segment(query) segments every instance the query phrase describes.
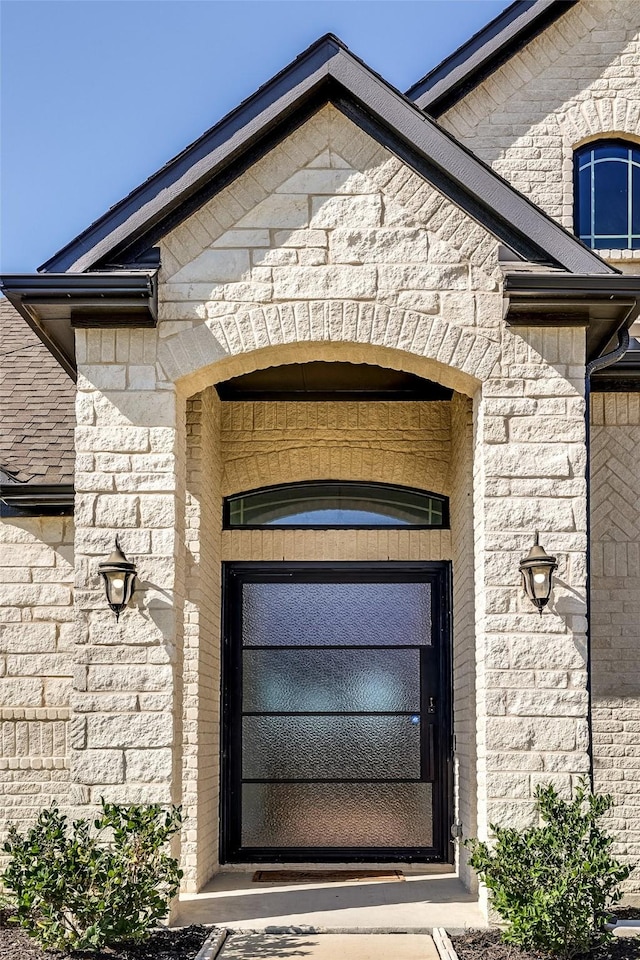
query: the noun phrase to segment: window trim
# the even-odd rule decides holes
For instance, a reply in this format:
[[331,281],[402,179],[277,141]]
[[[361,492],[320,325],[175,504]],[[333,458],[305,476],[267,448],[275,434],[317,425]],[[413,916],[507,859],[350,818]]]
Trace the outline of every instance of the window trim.
[[[223,509],[222,526],[223,530],[262,530],[283,532],[290,530],[400,530],[404,531],[421,530],[446,530],[450,528],[449,497],[430,491],[405,485],[362,480],[349,480],[321,479],[268,485],[232,494],[223,498]],[[442,522],[438,524],[381,523],[348,525],[344,524],[240,524],[231,522],[231,506],[233,501],[243,497],[273,491],[291,489],[304,490],[305,487],[332,486],[336,485],[358,487],[366,486],[388,491],[399,491],[437,500],[442,504]]]
[[[592,250],[619,250],[640,251],[640,232],[633,232],[634,199],[636,204],[640,206],[640,189],[637,197],[633,194],[633,168],[640,168],[640,143],[622,138],[607,137],[591,141],[574,149],[573,158],[573,178],[574,198],[573,209],[574,231],[576,237]],[[627,166],[627,216],[626,247],[614,242],[619,240],[624,234],[600,234],[595,232],[595,168],[599,163],[621,162]],[[590,167],[589,187],[590,191],[588,200],[590,207],[590,233],[579,233],[581,198],[579,184],[580,172]],[[600,147],[623,147],[627,152],[627,157],[609,157],[595,158],[594,151]],[[609,245],[595,246],[598,240],[603,241],[610,240]],[[637,160],[633,156],[634,150],[639,154]]]

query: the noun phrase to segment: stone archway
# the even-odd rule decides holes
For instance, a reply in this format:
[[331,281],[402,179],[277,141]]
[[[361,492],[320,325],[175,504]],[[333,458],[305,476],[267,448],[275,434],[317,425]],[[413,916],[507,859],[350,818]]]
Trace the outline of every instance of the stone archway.
[[472,397],[479,384],[489,377],[499,358],[500,345],[482,334],[428,315],[378,304],[353,301],[304,302],[257,307],[194,326],[161,341],[157,357],[168,379],[179,384],[181,390],[189,395],[216,381],[230,378],[262,367],[315,359],[367,362],[415,373]]

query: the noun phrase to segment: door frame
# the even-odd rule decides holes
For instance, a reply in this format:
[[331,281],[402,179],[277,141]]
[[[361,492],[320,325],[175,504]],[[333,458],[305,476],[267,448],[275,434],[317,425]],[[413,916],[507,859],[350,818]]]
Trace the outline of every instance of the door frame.
[[[454,858],[451,830],[454,815],[453,772],[452,593],[451,561],[313,561],[235,561],[222,563],[222,633],[220,738],[220,863],[371,862],[429,862],[452,863]],[[433,784],[433,848],[314,848],[311,857],[309,848],[286,848],[281,852],[256,848],[241,848],[241,799],[236,790],[241,778],[241,724],[231,722],[241,708],[242,687],[240,647],[234,642],[241,632],[241,585],[253,576],[260,581],[281,582],[289,576],[294,580],[298,573],[315,574],[320,582],[368,582],[375,573],[384,578],[383,582],[411,582],[415,577],[433,584],[433,634],[439,645],[438,747],[436,751],[436,778]]]

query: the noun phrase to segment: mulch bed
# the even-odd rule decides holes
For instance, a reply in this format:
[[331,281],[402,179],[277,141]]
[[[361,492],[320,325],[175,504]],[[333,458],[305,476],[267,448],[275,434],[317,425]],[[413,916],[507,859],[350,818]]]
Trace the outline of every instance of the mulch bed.
[[0,911],[0,957],[4,960],[193,960],[212,929],[197,925],[176,929],[161,929],[153,933],[147,943],[126,945],[96,953],[63,953],[56,951],[45,951],[21,929],[13,924],[7,924],[7,915]]
[[[460,960],[549,960],[549,954],[533,951],[523,951],[518,948],[502,942],[498,931],[491,930],[468,933],[462,936],[450,937]],[[584,956],[583,960],[640,960],[640,939],[630,938],[616,938],[608,946]]]

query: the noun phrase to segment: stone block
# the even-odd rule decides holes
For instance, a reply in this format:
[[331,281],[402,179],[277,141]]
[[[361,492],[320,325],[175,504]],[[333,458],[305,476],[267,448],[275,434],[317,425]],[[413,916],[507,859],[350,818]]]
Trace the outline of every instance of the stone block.
[[31,676],[35,677],[42,676],[69,676],[71,672],[71,659],[67,654],[57,653],[31,653],[27,654],[17,654],[6,656],[6,670],[7,676]]
[[192,261],[181,268],[171,279],[173,283],[225,283],[239,280],[249,272],[250,266],[249,254],[247,250],[241,249],[231,249],[225,250],[209,249],[204,251]]
[[254,266],[262,266],[269,267],[273,266],[292,265],[298,263],[298,252],[294,249],[271,248],[269,249],[258,249],[253,251],[252,258],[252,262]]
[[170,747],[173,741],[173,719],[170,714],[145,714],[107,715],[100,714],[90,715],[87,718],[87,743],[90,748],[123,748]]
[[555,443],[574,442],[584,442],[585,436],[585,427],[584,420],[553,417],[535,416],[531,417],[523,416],[510,419],[509,427],[510,439],[515,442],[545,442],[552,438]]
[[118,666],[110,664],[95,666],[89,666],[88,675],[88,688],[93,691],[150,691],[163,690],[171,687],[172,681],[172,668],[167,665],[134,665]]
[[365,263],[392,263],[397,264],[426,262],[428,255],[427,231],[415,229],[411,230],[391,229],[348,229],[340,228],[331,232],[329,246],[329,260],[334,263],[358,264]]
[[312,248],[302,248],[297,252],[298,260],[301,266],[320,265],[327,263],[328,257],[326,249]]
[[539,820],[533,801],[512,801],[492,799],[488,807],[488,816],[490,821],[504,827],[509,827],[521,831],[537,825]]
[[235,228],[272,228],[278,230],[285,228],[302,228],[308,225],[308,200],[307,196],[295,194],[274,194],[267,197],[248,212],[235,224]]
[[148,495],[140,497],[140,521],[143,526],[152,528],[173,527],[175,523],[175,504],[173,496]]
[[71,694],[70,702],[71,708],[77,713],[127,713],[136,712],[138,705],[138,699],[136,693],[115,693],[107,692],[91,693],[76,691]]
[[124,753],[120,750],[96,750],[88,749],[80,752],[76,758],[74,776],[76,780],[87,785],[108,784],[116,784],[124,782],[125,775],[124,768]]
[[0,680],[0,703],[4,707],[32,707],[41,705],[43,696],[43,683],[41,679],[21,677],[17,678],[2,678]]
[[318,247],[326,247],[328,242],[328,235],[324,230],[316,229],[301,229],[297,230],[277,231],[274,234],[274,240],[276,247],[293,248]]
[[500,716],[487,718],[487,746],[489,750],[542,751],[560,751],[569,752],[576,749],[576,723],[574,719],[550,717],[525,718]]
[[376,192],[376,188],[369,179],[358,171],[346,168],[336,169],[308,168],[297,171],[277,188],[276,193],[323,195],[346,194],[366,194]]
[[54,583],[14,583],[0,584],[0,606],[34,607],[51,606],[66,606],[70,604],[71,600],[70,588],[66,585]]
[[290,269],[277,267],[273,269],[273,294],[275,299],[283,300],[344,298],[363,297],[374,298],[376,289],[376,271],[374,267],[319,266],[315,267],[301,267]]
[[468,286],[468,270],[466,265],[435,266],[430,264],[420,265],[392,265],[384,264],[379,269],[379,286],[380,292],[397,292],[401,290],[422,290],[426,291],[467,290]]
[[523,691],[509,691],[507,699],[507,713],[511,715],[524,716],[534,716],[555,717],[564,716],[587,717],[588,699],[586,690],[546,690],[536,689]]
[[575,521],[571,500],[555,500],[551,498],[537,499],[500,497],[495,499],[488,499],[485,503],[485,521],[488,529],[494,531],[530,530],[549,531],[571,531],[575,529]]
[[[128,453],[139,453],[146,452],[149,448],[149,432],[146,428],[132,426],[126,427],[88,427],[78,426],[75,431],[76,445],[78,450],[86,452],[110,452],[119,454]],[[124,381],[122,387],[124,390]]]
[[439,296],[437,293],[417,291],[401,291],[397,298],[397,303],[399,307],[413,311],[429,314],[436,314],[439,310]]
[[142,782],[167,781],[171,779],[172,771],[172,749],[162,748],[160,749],[147,749],[143,750],[131,749],[125,752],[126,759],[127,781],[132,782]]
[[382,200],[380,196],[374,194],[361,196],[347,196],[313,197],[311,202],[312,210],[310,225],[312,229],[324,228],[331,229],[342,227],[373,227],[382,225]]
[[153,391],[156,387],[156,369],[154,365],[130,365],[127,369],[127,378],[129,390]]
[[112,528],[134,528],[138,526],[138,497],[121,494],[119,495],[101,495],[97,497],[95,511],[95,522],[97,526]]
[[215,248],[219,247],[230,248],[236,247],[247,248],[252,248],[269,247],[270,243],[270,235],[268,229],[230,229],[224,233],[211,245]]
[[30,622],[21,624],[0,624],[0,653],[47,653],[54,652],[56,648],[56,626],[52,623],[34,623]]
[[125,366],[118,364],[85,364],[79,369],[78,384],[78,390],[88,390],[95,389],[103,391],[116,390],[121,390],[125,388],[126,370]]

